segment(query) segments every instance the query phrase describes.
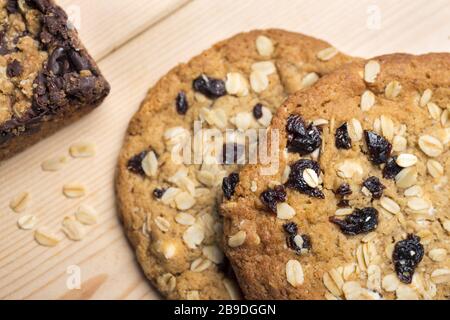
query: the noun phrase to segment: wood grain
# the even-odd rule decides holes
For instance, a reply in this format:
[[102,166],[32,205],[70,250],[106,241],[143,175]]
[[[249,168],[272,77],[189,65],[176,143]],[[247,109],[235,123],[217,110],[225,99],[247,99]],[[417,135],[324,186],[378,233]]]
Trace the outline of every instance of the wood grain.
[[[189,3],[158,22],[149,23],[139,14],[142,24],[129,30],[126,36],[116,24],[123,20],[124,16],[136,14],[125,7],[134,2],[144,3],[153,1],[128,1],[96,0],[87,5],[89,13],[83,19],[82,35],[95,51],[96,57],[102,57],[100,65],[112,85],[112,93],[103,106],[90,115],[0,166],[0,299],[154,299],[159,298],[142,276],[120,226],[115,207],[113,181],[117,157],[129,119],[137,109],[148,88],[176,64],[188,59],[214,43],[235,33],[256,28],[279,27],[301,32],[328,40],[347,53],[366,57],[396,51],[419,53],[431,51],[450,51],[448,0],[423,1],[369,1],[353,0],[341,1],[311,0],[243,1],[223,0],[198,0]],[[83,241],[76,243],[64,239],[56,248],[40,248],[33,240],[32,233],[18,230],[15,224],[19,216],[7,208],[11,197],[23,191],[30,191],[33,201],[26,212],[39,216],[39,224],[58,230],[64,216],[72,214],[80,203],[88,203],[96,207],[100,214],[100,223],[88,229],[88,235]],[[84,140],[95,142],[99,149],[94,159],[73,160],[58,173],[43,173],[39,167],[42,161],[55,155],[66,154],[71,143]],[[66,200],[61,193],[62,185],[68,182],[81,182],[89,188],[88,196],[81,200]],[[82,290],[68,290],[66,284],[68,279],[67,268],[73,265],[81,267]],[[107,1],[113,8],[100,24],[97,17]],[[373,10],[379,8],[381,23],[375,26],[371,23]],[[86,0],[69,2],[80,3],[84,8]],[[142,11],[150,9],[143,3]],[[370,7],[374,2],[379,7]]]
[[101,59],[123,45],[127,42],[191,0],[134,0],[123,1],[117,0],[113,1],[109,0],[56,0],[67,12],[71,21],[75,24],[85,45],[96,59]]

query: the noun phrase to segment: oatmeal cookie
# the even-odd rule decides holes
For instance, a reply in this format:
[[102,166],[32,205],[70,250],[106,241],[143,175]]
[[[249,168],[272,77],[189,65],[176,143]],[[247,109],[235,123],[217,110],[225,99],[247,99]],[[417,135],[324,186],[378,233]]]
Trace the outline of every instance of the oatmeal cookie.
[[314,87],[295,94],[280,108],[272,123],[270,133],[279,133],[280,143],[269,147],[280,151],[276,169],[270,176],[261,174],[264,165],[247,165],[236,178],[231,199],[221,205],[224,221],[224,249],[233,267],[246,298],[251,299],[450,299],[450,213],[449,208],[450,144],[450,53],[419,55],[395,54],[378,57],[365,62],[352,63],[321,79]]
[[[352,59],[342,54],[325,42],[302,35],[279,30],[266,30],[240,34],[216,45],[190,61],[175,68],[162,78],[149,92],[139,111],[131,121],[120,156],[116,189],[121,216],[128,236],[135,250],[139,262],[146,275],[162,294],[171,299],[227,299],[239,297],[239,292],[228,269],[220,244],[222,225],[218,212],[217,200],[222,198],[221,188],[224,177],[230,187],[234,182],[232,178],[226,178],[232,172],[237,170],[237,163],[244,149],[239,133],[252,129],[265,129],[270,123],[273,113],[291,93],[314,84],[319,78]],[[178,151],[196,149],[200,144],[204,147],[193,151],[194,156],[186,161],[177,161]],[[195,124],[201,125],[203,129],[215,132],[214,142],[199,130],[194,133]],[[224,139],[220,136],[228,129],[234,130]]]

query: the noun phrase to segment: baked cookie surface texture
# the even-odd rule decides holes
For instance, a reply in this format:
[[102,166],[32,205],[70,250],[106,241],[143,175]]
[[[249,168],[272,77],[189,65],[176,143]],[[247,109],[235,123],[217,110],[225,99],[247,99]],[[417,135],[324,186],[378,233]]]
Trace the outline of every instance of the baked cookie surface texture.
[[261,174],[262,165],[247,165],[239,174],[231,200],[224,202],[221,207],[224,218],[224,250],[231,263],[246,298],[257,299],[449,299],[450,295],[450,187],[449,183],[450,169],[450,53],[419,55],[396,54],[378,57],[365,62],[352,63],[323,78],[313,87],[295,94],[287,100],[274,117],[269,133],[279,132],[280,144],[268,147],[279,150],[278,168],[270,175]]

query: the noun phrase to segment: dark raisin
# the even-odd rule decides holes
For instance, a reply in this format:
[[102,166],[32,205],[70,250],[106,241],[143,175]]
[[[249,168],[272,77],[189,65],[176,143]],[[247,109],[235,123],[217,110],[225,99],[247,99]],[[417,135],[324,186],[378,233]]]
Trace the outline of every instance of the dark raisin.
[[[352,194],[352,191],[350,185],[347,183],[343,183],[336,189],[335,194],[340,197],[344,197]],[[349,200],[341,198],[337,204],[338,207],[341,208],[345,208],[350,207],[350,203]]]
[[284,225],[283,226],[284,230],[287,234],[286,241],[288,247],[293,250],[298,254],[302,254],[305,250],[310,250],[312,247],[311,242],[311,238],[307,235],[301,235],[302,241],[303,242],[301,246],[301,248],[295,240],[296,237],[299,236],[298,231],[298,225],[293,222],[291,222]]
[[258,120],[262,118],[263,116],[263,110],[262,112],[263,105],[259,103],[255,105],[253,109],[253,115],[256,120]]
[[188,109],[189,108],[186,94],[184,91],[180,91],[177,96],[176,99],[176,109],[179,115],[184,115],[187,113]]
[[260,199],[264,205],[271,209],[272,212],[276,213],[277,211],[277,204],[280,203],[285,202],[287,196],[285,188],[283,186],[279,185],[280,186],[275,186],[274,189],[269,188],[261,194]]
[[229,164],[227,165],[239,163],[237,162],[242,159],[245,153],[245,146],[240,144],[234,143],[223,144],[222,158],[224,164]]
[[312,244],[311,237],[307,235],[302,235],[303,241],[303,249],[310,250],[311,250],[312,246]]
[[298,115],[291,115],[288,119],[286,129],[288,133],[288,152],[298,153],[301,155],[306,155],[312,153],[322,145],[321,133],[318,128],[311,124],[307,128],[302,118]]
[[346,208],[350,207],[350,201],[346,199],[343,199],[341,200],[337,203],[337,206],[340,208]]
[[315,171],[318,176],[320,175],[320,164],[312,160],[303,159],[294,163],[291,167],[291,172],[288,180],[286,184],[287,187],[298,191],[301,193],[317,198],[324,199],[325,197],[324,193],[318,188],[311,188],[306,182],[303,177],[303,172],[307,169],[311,169]]
[[7,72],[8,77],[13,78],[13,77],[17,77],[21,75],[23,70],[21,63],[17,60],[14,60],[8,64],[7,67],[6,74]]
[[148,152],[149,151],[144,151],[134,156],[128,161],[127,168],[130,171],[136,174],[138,174],[143,176],[146,174],[145,173],[142,167],[142,163],[143,159],[147,156]]
[[406,240],[399,241],[395,246],[393,253],[393,260],[395,268],[397,275],[401,282],[408,284],[412,283],[412,279],[416,268],[423,258],[424,254],[424,248],[420,241],[420,237],[410,234]]
[[347,235],[355,235],[367,233],[373,231],[377,228],[378,224],[378,211],[373,208],[370,207],[362,209],[355,209],[353,213],[345,217],[345,219],[341,220],[335,217],[330,217],[330,222],[337,224],[342,232]]
[[383,178],[388,179],[395,179],[395,177],[404,169],[401,167],[396,163],[397,157],[392,157],[387,160],[383,169]]
[[338,149],[351,149],[352,145],[352,141],[349,135],[347,123],[344,123],[343,125],[336,130],[335,137],[335,144]]
[[352,191],[350,185],[347,183],[343,183],[336,189],[335,193],[340,196],[352,195]]
[[364,181],[363,186],[367,188],[371,193],[373,198],[375,199],[379,199],[382,197],[384,189],[387,188],[380,182],[379,178],[378,178],[374,176],[368,178],[368,179]]
[[224,195],[229,201],[233,195],[234,195],[236,186],[238,185],[240,179],[238,173],[232,173],[227,177],[223,178],[222,188]]
[[298,228],[297,224],[293,222],[290,222],[283,225],[283,228],[288,235],[297,235],[298,233]]
[[153,196],[157,199],[161,199],[164,194],[166,190],[164,189],[155,188],[153,192]]
[[365,131],[365,138],[368,149],[370,161],[375,164],[378,165],[385,163],[389,158],[391,154],[392,149],[392,145],[383,137],[371,131]]
[[210,78],[205,75],[202,75],[194,80],[193,85],[194,90],[203,94],[209,98],[214,99],[218,98],[226,94],[226,89],[224,81],[218,79]]
[[305,251],[309,251],[312,247],[311,244],[311,240],[309,236],[307,235],[301,235],[299,236],[302,238],[303,242],[301,246],[301,247],[296,243],[295,239],[298,235],[288,235],[286,239],[287,246],[291,249],[295,251],[298,255],[305,253]]

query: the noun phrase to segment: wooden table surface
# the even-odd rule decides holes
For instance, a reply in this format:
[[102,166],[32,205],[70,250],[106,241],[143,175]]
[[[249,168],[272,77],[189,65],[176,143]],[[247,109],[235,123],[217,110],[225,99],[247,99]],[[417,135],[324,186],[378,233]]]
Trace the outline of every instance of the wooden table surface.
[[[185,61],[220,40],[239,32],[259,28],[277,27],[304,33],[327,40],[346,53],[366,57],[393,52],[425,53],[431,51],[450,51],[450,4],[449,0],[251,0],[60,0],[60,4],[69,12],[72,20],[80,29],[81,38],[95,58],[112,86],[112,92],[102,107],[75,124],[61,131],[18,156],[0,165],[0,299],[158,299],[159,297],[142,275],[122,231],[116,212],[113,183],[116,160],[129,119],[137,109],[147,90],[163,75],[179,62]],[[100,217],[98,224],[90,228],[86,238],[79,242],[72,242],[66,239],[53,248],[45,248],[34,243],[32,231],[22,231],[17,228],[17,219],[21,216],[9,210],[9,202],[17,194],[26,190],[31,194],[32,202],[24,214],[35,214],[39,220],[38,226],[45,225],[57,231],[64,216],[73,213],[80,203],[88,203],[96,208]],[[42,161],[54,156],[67,154],[68,147],[76,141],[90,141],[96,143],[98,148],[96,158],[70,161],[64,169],[56,173],[44,173],[40,167]],[[80,200],[67,200],[61,193],[62,184],[79,181],[88,187],[88,195]],[[81,288],[70,290],[67,285],[73,280],[73,265],[80,269]]]

